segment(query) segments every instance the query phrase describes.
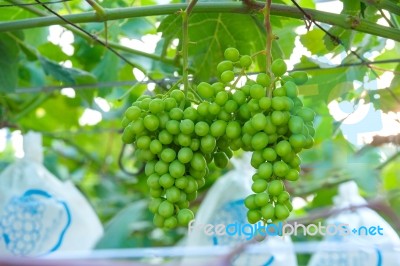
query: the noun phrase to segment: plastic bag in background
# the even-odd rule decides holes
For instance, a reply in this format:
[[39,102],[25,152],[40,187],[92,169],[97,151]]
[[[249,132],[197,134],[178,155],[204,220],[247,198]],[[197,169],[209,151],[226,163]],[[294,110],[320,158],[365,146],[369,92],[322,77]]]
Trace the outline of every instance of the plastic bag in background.
[[[325,237],[321,245],[340,242],[347,246],[361,249],[345,251],[317,251],[312,257],[308,265],[311,266],[396,266],[400,265],[400,254],[396,254],[393,250],[383,250],[377,246],[386,246],[391,247],[400,245],[400,240],[394,229],[378,214],[367,207],[342,212],[327,219],[327,225],[331,224],[333,225],[348,224],[348,229],[343,233]],[[352,181],[340,184],[338,196],[334,198],[335,208],[340,209],[353,206],[366,204],[366,200],[359,195],[357,184]]]
[[62,182],[54,176],[43,166],[42,139],[40,134],[30,132],[24,138],[24,158],[8,166],[0,175],[0,255],[38,256],[48,254],[55,251],[88,250],[94,246],[103,233],[103,228],[95,212],[84,197],[71,182]]
[[[252,238],[250,228],[254,228],[254,225],[250,225],[247,220],[247,209],[244,204],[244,199],[249,195],[253,193],[251,189],[252,176],[255,172],[250,163],[251,153],[244,153],[242,157],[232,159],[234,169],[218,179],[208,192],[197,213],[194,223],[189,224],[187,237],[182,243],[187,246],[217,246],[238,245],[244,243]],[[265,253],[261,254],[241,254],[234,259],[233,265],[239,266],[248,265],[255,266],[280,265],[288,266],[297,265],[297,261],[291,240],[288,236],[283,237],[270,237],[256,244],[265,248]],[[209,235],[205,233],[204,226],[209,224],[214,225],[222,224],[226,226],[231,224],[233,228],[230,232],[238,231],[233,235],[219,235],[217,234]],[[216,259],[214,258],[204,258],[186,257],[181,260],[181,265],[203,265]],[[274,252],[273,247],[274,243],[286,245],[285,252]],[[214,231],[218,230],[214,227]]]

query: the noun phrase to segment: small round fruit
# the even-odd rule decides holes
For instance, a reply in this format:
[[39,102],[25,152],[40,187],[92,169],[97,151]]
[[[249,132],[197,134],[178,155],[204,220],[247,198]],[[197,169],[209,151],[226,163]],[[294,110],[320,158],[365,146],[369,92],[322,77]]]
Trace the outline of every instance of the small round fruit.
[[275,60],[274,60],[271,66],[271,69],[274,75],[279,77],[283,75],[287,70],[287,67],[285,61],[281,59],[277,59]]
[[251,56],[247,55],[243,55],[240,59],[240,64],[243,69],[246,69],[250,67],[252,63],[252,59]]
[[182,209],[180,210],[179,211],[177,215],[178,223],[178,224],[182,226],[186,226],[194,219],[194,215],[192,211],[188,209]]
[[235,76],[233,71],[229,70],[227,70],[222,73],[220,78],[223,83],[228,83],[232,81],[233,81]]
[[235,48],[227,48],[224,52],[224,56],[226,60],[231,60],[229,61],[235,62],[239,60],[240,56],[240,55],[239,51]]
[[273,196],[277,196],[282,193],[284,189],[284,185],[282,181],[280,180],[274,180],[270,182],[268,186],[268,193]]
[[170,202],[166,200],[167,201],[164,201],[159,205],[158,212],[161,216],[167,218],[172,216],[174,212],[174,205]]

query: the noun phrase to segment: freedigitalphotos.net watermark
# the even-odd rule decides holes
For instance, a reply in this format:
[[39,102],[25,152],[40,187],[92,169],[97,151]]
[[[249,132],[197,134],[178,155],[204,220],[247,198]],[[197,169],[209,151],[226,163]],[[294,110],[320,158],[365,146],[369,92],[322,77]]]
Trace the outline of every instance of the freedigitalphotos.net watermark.
[[357,236],[376,236],[383,235],[383,228],[378,225],[376,226],[366,226],[352,227],[348,224],[343,223],[339,224],[334,224],[322,225],[321,223],[304,225],[296,222],[293,224],[284,223],[280,222],[276,224],[272,223],[264,225],[261,221],[255,224],[243,223],[217,224],[196,224],[194,219],[188,224],[188,233],[191,234],[195,232],[203,233],[208,236],[231,236],[244,237],[247,241],[257,236],[314,236],[318,235],[323,236],[348,236],[352,235]]

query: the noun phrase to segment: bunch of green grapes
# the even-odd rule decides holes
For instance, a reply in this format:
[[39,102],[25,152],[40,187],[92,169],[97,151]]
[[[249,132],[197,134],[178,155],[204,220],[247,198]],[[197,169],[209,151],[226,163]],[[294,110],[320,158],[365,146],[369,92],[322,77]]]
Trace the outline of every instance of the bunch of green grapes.
[[[258,171],[253,177],[254,182],[252,188],[255,193],[246,198],[245,205],[249,208],[248,219],[251,224],[261,220],[266,222],[286,219],[292,209],[289,195],[285,190],[283,180],[294,181],[298,179],[300,168],[300,159],[297,154],[304,148],[310,148],[313,144],[313,128],[314,112],[303,106],[298,94],[297,86],[306,82],[308,78],[305,72],[295,72],[285,76],[286,66],[282,59],[275,60],[272,65],[273,81],[268,74],[258,74],[255,81],[246,76],[246,72],[252,63],[252,56],[240,55],[236,48],[229,48],[224,52],[225,60],[218,64],[219,81],[214,83],[201,82],[195,88],[197,100],[196,105],[179,89],[172,90],[165,95],[150,96],[146,95],[140,96],[126,111],[122,123],[124,130],[122,138],[125,143],[134,145],[136,157],[146,163],[145,172],[150,193],[153,198],[148,208],[154,213],[154,224],[159,227],[171,228],[187,225],[194,217],[193,212],[189,209],[190,201],[196,199],[198,189],[204,186],[210,163],[214,162],[217,167],[225,168],[234,152],[240,149],[253,152],[251,164]],[[244,85],[238,85],[241,78],[247,79]]]

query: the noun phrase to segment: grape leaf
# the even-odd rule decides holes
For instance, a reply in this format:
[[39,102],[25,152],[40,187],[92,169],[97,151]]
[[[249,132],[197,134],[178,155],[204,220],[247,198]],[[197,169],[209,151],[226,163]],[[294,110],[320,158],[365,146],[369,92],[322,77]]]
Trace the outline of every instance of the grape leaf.
[[19,59],[18,57],[20,49],[15,39],[14,39],[7,34],[0,34],[0,70],[1,68],[0,75],[0,92],[11,92],[15,91],[17,85],[18,75],[18,65]]

